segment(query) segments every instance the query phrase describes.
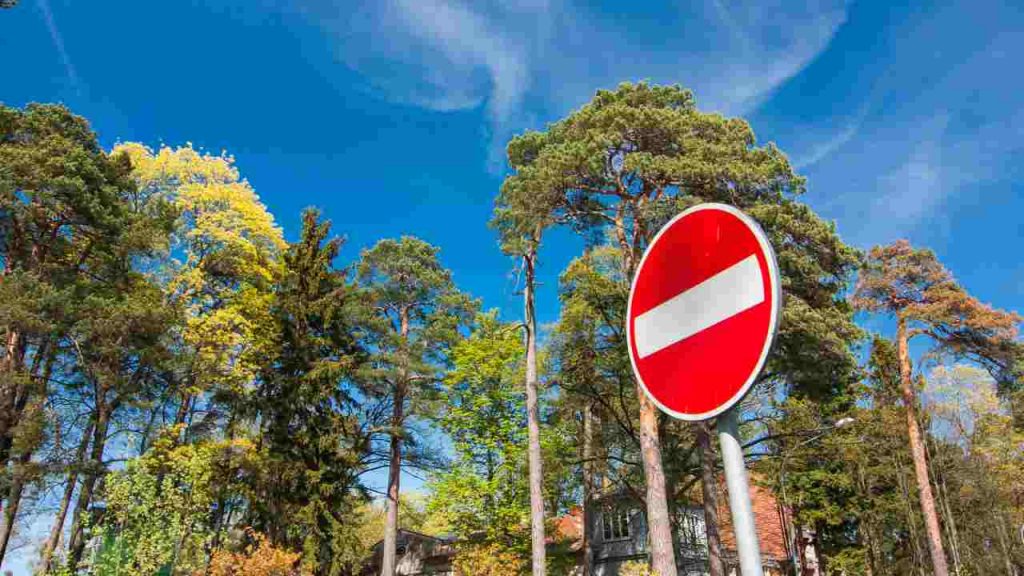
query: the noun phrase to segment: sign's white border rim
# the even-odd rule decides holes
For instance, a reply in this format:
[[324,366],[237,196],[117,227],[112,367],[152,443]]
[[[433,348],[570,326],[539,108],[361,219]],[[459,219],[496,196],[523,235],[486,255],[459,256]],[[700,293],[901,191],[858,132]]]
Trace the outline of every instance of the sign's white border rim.
[[[675,216],[658,231],[645,250],[643,255],[635,270],[632,280],[627,304],[626,333],[628,352],[634,375],[648,398],[664,412],[678,419],[686,421],[701,421],[715,417],[730,409],[743,399],[761,373],[777,332],[780,320],[781,296],[780,276],[775,253],[766,234],[757,221],[736,207],[720,203],[702,203],[686,210]],[[651,393],[643,379],[637,366],[633,351],[631,323],[633,298],[638,276],[648,256],[664,233],[678,221],[694,213],[705,210],[720,210],[735,216],[745,224],[755,236],[766,258],[771,289],[771,303],[768,334],[756,365],[744,384],[732,397],[717,408],[710,411],[698,414],[679,413],[665,406]]]

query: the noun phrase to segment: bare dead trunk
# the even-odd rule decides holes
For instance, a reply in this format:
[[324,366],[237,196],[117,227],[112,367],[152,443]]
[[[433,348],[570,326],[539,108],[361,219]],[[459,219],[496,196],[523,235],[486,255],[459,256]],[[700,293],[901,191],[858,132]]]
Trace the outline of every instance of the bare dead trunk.
[[594,426],[596,418],[591,401],[587,401],[583,415],[583,508],[582,531],[582,576],[594,576],[594,558],[595,507],[596,488],[595,468]]
[[702,422],[695,425],[700,453],[701,463],[701,476],[704,516],[708,549],[709,571],[709,576],[725,576],[725,569],[719,532],[717,476],[715,468],[715,457],[712,445],[708,422]]
[[658,433],[658,410],[638,384],[636,390],[640,406],[640,435],[641,451],[646,483],[647,517],[652,567],[659,576],[677,576],[674,553],[665,479],[661,458],[660,441]]
[[89,461],[90,470],[86,472],[74,511],[68,549],[68,566],[73,570],[77,567],[83,555],[86,543],[84,531],[86,518],[96,484],[102,472],[104,451],[109,423],[109,415],[105,409],[100,409],[97,415]]
[[902,389],[906,412],[909,438],[920,502],[924,518],[928,545],[934,576],[948,576],[948,568],[942,541],[941,530],[928,474],[928,467],[921,432],[916,415],[916,401],[911,372],[911,362],[909,356],[906,320],[901,317],[898,321],[898,332],[897,337]]
[[[392,419],[392,429],[390,443],[390,456],[386,514],[382,558],[381,576],[395,576],[399,505],[402,438],[404,423],[404,409],[406,378],[405,371],[403,367],[395,386],[395,394]],[[401,339],[404,344],[408,335],[409,325],[408,312],[403,310],[401,314]]]
[[524,315],[526,350],[525,382],[528,432],[528,452],[531,522],[532,576],[544,576],[546,571],[543,487],[542,457],[540,443],[538,398],[537,389],[536,329],[534,293],[536,252],[535,242],[530,252],[523,257],[525,272],[524,303]]
[[[867,562],[865,568],[867,576],[873,576],[878,570],[880,556],[878,550],[878,540],[876,536],[876,532],[873,513],[870,519],[865,517],[860,520],[864,531],[864,541],[868,551]],[[870,490],[864,473],[862,465],[858,463],[857,470],[858,487],[862,494],[868,494]]]
[[69,472],[66,486],[51,532],[41,552],[41,576],[48,574],[51,568],[53,554],[59,544],[66,518],[77,482],[78,476],[78,468],[82,463],[92,435],[92,421],[83,433],[82,438],[77,448],[75,460],[73,467]]
[[944,490],[945,480],[940,478],[936,469],[935,454],[933,448],[938,449],[933,438],[932,441],[924,443],[931,483],[935,486],[940,516],[943,520],[943,525],[946,529],[947,538],[950,546],[950,555],[952,559],[954,574],[959,576],[963,570],[959,550],[959,540],[955,518],[949,505],[948,496]]

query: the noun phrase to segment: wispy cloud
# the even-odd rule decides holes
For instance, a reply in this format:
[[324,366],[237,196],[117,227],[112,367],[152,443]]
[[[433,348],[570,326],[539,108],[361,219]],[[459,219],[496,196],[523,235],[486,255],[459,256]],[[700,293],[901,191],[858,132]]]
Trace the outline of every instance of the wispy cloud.
[[686,30],[655,21],[656,33],[666,33],[661,41],[651,42],[650,31],[589,11],[585,5],[570,5],[568,0],[521,0],[514,2],[469,2],[465,0],[386,0],[363,9],[358,16],[327,26],[340,40],[340,58],[382,96],[393,101],[444,111],[484,107],[495,142],[501,142],[508,132],[531,127],[531,118],[554,118],[583,103],[596,89],[612,87],[623,80],[649,79],[656,82],[678,82],[695,89],[702,106],[728,113],[742,113],[757,107],[775,88],[796,74],[826,48],[846,17],[845,2],[819,4],[814,9],[770,7],[756,1],[711,4],[667,9],[666,18],[693,23]]
[[[508,119],[518,105],[529,85],[528,64],[524,50],[514,44],[484,16],[465,5],[441,0],[395,0],[393,5],[405,29],[424,44],[428,50],[435,51],[442,61],[428,62],[423,75],[439,93],[440,98],[423,101],[427,106],[444,109],[475,103],[472,94],[488,91],[487,107],[493,121],[502,122]],[[479,69],[486,72],[486,83],[475,82],[473,76]]]
[[876,81],[878,109],[885,112],[858,122],[857,118],[798,162],[815,168],[815,180],[832,182],[820,204],[832,216],[857,223],[846,228],[848,238],[865,245],[903,236],[938,246],[950,241],[953,231],[962,225],[961,210],[1000,217],[980,206],[990,202],[1013,205],[1009,197],[1024,171],[1020,162],[1024,148],[1017,136],[1024,127],[1024,99],[1021,80],[1004,73],[1008,64],[1007,55],[1020,45],[1021,35],[996,28],[1018,16],[991,7],[989,26],[974,34],[950,39],[948,32],[974,13],[963,7],[938,12],[902,30],[893,47],[894,58],[885,65]]
[[807,152],[796,156],[793,163],[796,169],[801,170],[809,168],[831,156],[858,135],[880,92],[878,87],[883,85],[879,82],[857,110],[855,114],[844,123],[838,118],[834,119],[842,128],[813,145]]
[[873,207],[873,219],[884,221],[894,227],[903,229],[914,226],[935,209],[955,183],[943,178],[942,163],[942,138],[950,121],[948,115],[941,114],[934,117],[923,126],[920,141],[903,163],[890,172],[880,176],[878,189],[881,193],[875,200]]
[[48,31],[55,48],[60,56],[67,77],[71,85],[77,89],[80,85],[78,76],[74,67],[66,50],[63,38],[57,26],[51,9],[48,0],[37,0],[37,5],[42,15]]
[[847,6],[842,2],[784,6],[755,2],[733,2],[727,5],[720,0],[711,0],[719,25],[729,39],[726,50],[717,52],[704,63],[708,65],[703,71],[721,71],[710,83],[718,93],[714,97],[726,112],[742,114],[755,108],[778,87],[801,71],[829,46],[837,30],[846,22]]
[[842,129],[823,142],[818,143],[808,152],[805,155],[797,157],[794,161],[794,167],[799,170],[805,169],[810,167],[826,158],[851,140],[858,133],[860,126],[860,121],[850,121]]

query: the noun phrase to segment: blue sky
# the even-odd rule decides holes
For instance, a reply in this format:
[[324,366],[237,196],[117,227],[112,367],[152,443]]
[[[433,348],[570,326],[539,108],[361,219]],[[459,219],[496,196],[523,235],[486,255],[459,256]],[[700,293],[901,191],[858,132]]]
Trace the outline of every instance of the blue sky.
[[[221,0],[182,2],[25,0],[0,15],[0,100],[8,105],[60,101],[91,121],[106,147],[121,139],[229,150],[291,239],[296,236],[302,207],[318,205],[350,241],[342,256],[351,257],[380,238],[412,233],[438,245],[459,284],[511,319],[520,310],[506,260],[486,224],[504,170],[501,150],[510,135],[551,122],[582,104],[597,90],[628,80],[680,83],[694,90],[701,108],[747,117],[762,141],[775,141],[810,180],[806,201],[836,223],[842,237],[861,248],[903,237],[934,249],[972,293],[999,307],[1024,310],[1022,151],[1024,126],[1024,77],[1018,71],[1024,40],[1024,12],[1008,4],[988,1],[907,7],[823,0],[806,5],[751,1],[675,3],[550,0],[391,0],[365,1]],[[556,275],[580,247],[568,233],[554,233],[543,252],[540,321],[556,319]]]

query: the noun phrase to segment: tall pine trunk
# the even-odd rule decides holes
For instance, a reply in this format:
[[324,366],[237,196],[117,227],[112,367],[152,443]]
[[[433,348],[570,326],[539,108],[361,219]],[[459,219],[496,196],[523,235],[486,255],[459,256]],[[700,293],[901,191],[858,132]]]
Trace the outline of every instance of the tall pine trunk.
[[672,537],[672,532],[667,500],[667,491],[661,456],[660,442],[658,430],[658,409],[637,383],[636,390],[640,406],[640,435],[641,451],[646,483],[647,516],[652,568],[657,572],[658,576],[677,576]]
[[[18,408],[18,399],[24,395],[24,385],[18,377],[18,373],[24,370],[24,358],[26,346],[22,334],[15,329],[11,328],[8,333],[3,362],[0,366],[0,467],[6,468],[11,459],[14,431],[20,419],[21,414]],[[6,494],[0,494],[0,499],[6,498]]]
[[101,404],[97,409],[96,422],[89,461],[90,470],[86,472],[82,487],[79,494],[74,511],[68,549],[68,566],[73,570],[77,567],[81,560],[86,545],[85,534],[85,522],[96,484],[103,471],[103,458],[109,423],[109,416],[108,409]]
[[[639,405],[639,436],[642,462],[645,476],[647,519],[652,568],[661,576],[677,576],[673,546],[671,523],[668,509],[666,484],[662,463],[658,423],[659,411],[640,386],[639,382],[634,383]],[[639,239],[640,231],[634,228],[631,241],[625,225],[625,207],[616,213],[614,230],[622,255],[622,269],[628,283],[633,280],[640,248]]]
[[534,293],[535,285],[535,272],[537,239],[535,234],[529,251],[523,258],[525,276],[524,299],[524,315],[526,350],[525,380],[528,433],[528,453],[531,523],[532,572],[533,576],[545,576],[545,541],[542,458],[540,443],[538,398],[537,387],[536,327]]
[[3,512],[3,520],[0,526],[0,565],[2,565],[5,558],[11,536],[14,530],[18,510],[25,485],[27,471],[26,468],[30,463],[32,451],[27,451],[18,458],[13,474],[11,487],[8,494],[7,505]]
[[701,461],[701,476],[704,516],[708,549],[709,571],[709,576],[726,576],[719,532],[718,505],[718,488],[714,454],[708,422],[701,422],[696,425],[696,429]]
[[83,432],[82,437],[76,451],[75,460],[69,472],[65,490],[49,536],[41,552],[41,559],[40,563],[41,573],[44,576],[49,573],[52,562],[53,554],[59,544],[70,505],[78,479],[78,469],[82,464],[91,439],[93,423],[91,419],[88,426]]
[[595,468],[595,462],[596,452],[594,444],[594,429],[596,417],[593,407],[593,403],[588,400],[584,408],[583,417],[583,507],[582,530],[582,576],[593,576],[595,554],[594,541],[596,514],[595,506],[597,492]]
[[934,576],[948,576],[948,568],[942,541],[941,531],[934,498],[929,479],[927,460],[921,433],[916,414],[916,400],[911,371],[911,362],[909,356],[906,318],[900,317],[898,321],[897,340],[902,390],[906,413],[909,439],[921,507],[925,522],[927,540]]
[[[36,349],[29,372],[32,382],[27,385],[22,385],[15,403],[15,411],[19,419],[27,416],[30,420],[43,409],[47,394],[48,385],[56,355],[55,351],[51,348],[49,339],[45,339]],[[17,514],[29,473],[28,467],[34,452],[34,447],[23,447],[24,452],[19,456],[12,477],[12,483],[7,494],[7,507],[4,511],[2,526],[0,526],[0,565],[2,565],[16,524]]]
[[913,508],[911,490],[907,479],[907,475],[899,455],[894,453],[893,460],[897,473],[897,481],[903,497],[900,499],[904,506],[904,511],[906,515],[910,538],[912,559],[913,564],[920,576],[924,576],[924,555],[920,548],[920,538],[917,525],[917,516]]
[[[382,565],[381,576],[395,576],[400,488],[400,482],[402,439],[404,423],[404,415],[405,389],[407,376],[403,366],[395,386],[390,449],[389,476],[387,494],[387,503],[382,558]],[[404,347],[408,335],[409,327],[408,310],[401,310],[401,342]]]

